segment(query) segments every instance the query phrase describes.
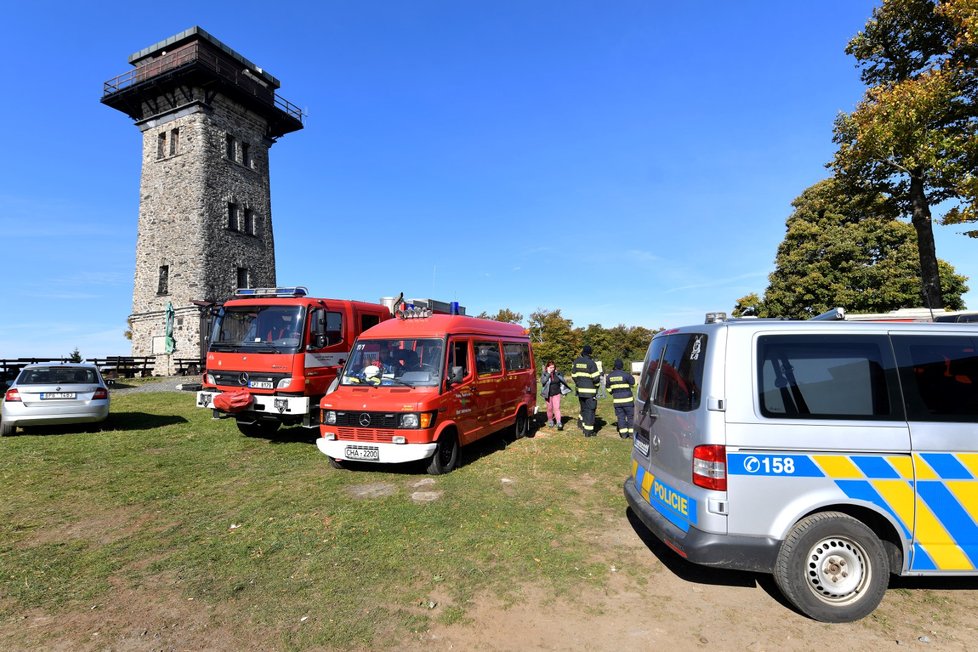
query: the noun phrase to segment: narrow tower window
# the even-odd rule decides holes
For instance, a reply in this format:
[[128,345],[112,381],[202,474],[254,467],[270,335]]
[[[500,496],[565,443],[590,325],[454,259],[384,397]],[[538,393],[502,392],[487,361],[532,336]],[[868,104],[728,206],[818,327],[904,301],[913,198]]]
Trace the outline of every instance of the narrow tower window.
[[161,159],[165,157],[166,147],[166,135],[165,131],[158,134],[157,155],[157,160]]
[[170,138],[169,153],[171,156],[177,154],[179,147],[179,128],[173,128],[170,133]]
[[226,134],[225,138],[226,152],[226,158],[231,161],[235,160],[235,141],[234,137],[230,134]]
[[227,227],[229,230],[236,231],[239,229],[238,220],[238,208],[236,204],[229,202],[227,206],[228,206],[228,222]]
[[243,212],[244,222],[243,232],[250,235],[255,235],[254,215],[253,211],[249,208],[245,208]]
[[243,142],[240,144],[241,152],[241,163],[246,166],[250,167],[250,148],[249,143]]
[[159,266],[158,295],[169,295],[168,280],[168,273],[169,269],[168,265]]
[[236,270],[237,288],[249,288],[250,286],[249,272],[247,268],[239,267]]

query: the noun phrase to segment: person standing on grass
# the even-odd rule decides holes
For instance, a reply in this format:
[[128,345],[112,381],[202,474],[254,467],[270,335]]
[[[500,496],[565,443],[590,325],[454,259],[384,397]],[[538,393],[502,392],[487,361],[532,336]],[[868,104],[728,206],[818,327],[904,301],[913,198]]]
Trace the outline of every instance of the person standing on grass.
[[571,392],[571,389],[564,377],[556,368],[555,362],[551,360],[546,363],[541,379],[541,394],[546,403],[547,417],[547,427],[556,426],[557,430],[563,430],[560,404],[562,396]]
[[635,380],[631,374],[623,370],[623,361],[619,358],[614,361],[613,371],[606,376],[606,387],[612,397],[619,436],[624,439],[631,438],[633,433],[632,425],[634,412],[634,398],[632,389]]
[[585,437],[591,437],[596,435],[595,426],[595,415],[597,404],[597,393],[600,382],[600,372],[591,356],[592,352],[590,345],[584,345],[581,356],[574,360],[572,376],[577,390],[577,394],[580,402],[580,425]]

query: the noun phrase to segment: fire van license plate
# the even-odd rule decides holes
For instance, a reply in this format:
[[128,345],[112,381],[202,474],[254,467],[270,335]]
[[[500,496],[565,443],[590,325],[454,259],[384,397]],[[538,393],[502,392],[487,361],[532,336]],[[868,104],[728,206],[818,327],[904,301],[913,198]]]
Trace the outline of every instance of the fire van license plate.
[[370,446],[347,446],[345,450],[346,459],[357,460],[379,461],[379,448]]
[[273,389],[273,382],[269,381],[249,381],[249,387],[259,389]]

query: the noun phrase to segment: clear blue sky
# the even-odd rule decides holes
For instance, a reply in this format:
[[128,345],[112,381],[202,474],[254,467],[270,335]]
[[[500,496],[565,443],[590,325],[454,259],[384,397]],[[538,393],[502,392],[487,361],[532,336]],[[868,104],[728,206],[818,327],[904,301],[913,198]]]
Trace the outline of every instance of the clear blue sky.
[[[307,111],[305,130],[284,136],[271,150],[272,200],[279,284],[304,284],[318,296],[370,300],[399,293],[460,301],[472,314],[507,307],[527,316],[537,309],[559,309],[576,324],[667,326],[700,321],[707,310],[730,310],[739,296],[765,288],[793,197],[827,174],[833,118],[852,109],[864,90],[844,45],[864,24],[876,3],[867,0],[707,2],[528,0],[328,1],[312,3],[224,2],[166,5],[139,3],[56,3],[42,1],[7,4],[0,53],[5,64],[0,215],[3,282],[0,286],[0,357],[64,355],[77,346],[86,357],[129,353],[123,334],[131,307],[140,166],[140,133],[128,117],[99,103],[103,81],[129,70],[129,54],[197,24],[282,81],[281,95]],[[968,306],[978,307],[977,244],[947,228],[937,228],[938,254],[971,278]],[[398,233],[411,247],[364,250],[357,241],[380,232]]]

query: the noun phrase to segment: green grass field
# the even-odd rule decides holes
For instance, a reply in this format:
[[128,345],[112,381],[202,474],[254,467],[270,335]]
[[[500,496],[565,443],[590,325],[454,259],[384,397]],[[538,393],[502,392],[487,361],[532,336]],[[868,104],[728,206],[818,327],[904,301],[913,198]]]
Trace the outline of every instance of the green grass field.
[[[591,541],[608,518],[625,518],[621,484],[629,469],[630,442],[617,439],[610,400],[599,401],[599,415],[606,423],[595,439],[585,439],[572,424],[561,433],[548,430],[507,445],[497,436],[463,450],[461,468],[428,484],[422,468],[359,467],[353,470],[333,470],[313,443],[313,430],[285,429],[272,439],[242,437],[231,420],[213,421],[208,411],[194,408],[192,393],[136,393],[113,396],[112,415],[102,429],[85,431],[70,428],[18,434],[0,441],[0,622],[31,612],[58,618],[110,600],[121,591],[159,584],[162,576],[179,598],[213,610],[209,618],[248,623],[268,639],[254,642],[264,648],[343,647],[395,647],[402,637],[426,629],[433,617],[445,622],[464,620],[471,597],[488,593],[505,601],[518,599],[520,587],[532,583],[556,594],[572,595],[578,586],[605,582],[616,551],[595,552]],[[19,638],[7,642],[15,647],[45,647],[43,639]],[[440,492],[435,500],[422,503],[411,498],[416,491]],[[564,398],[565,418],[578,414],[576,399]]]

